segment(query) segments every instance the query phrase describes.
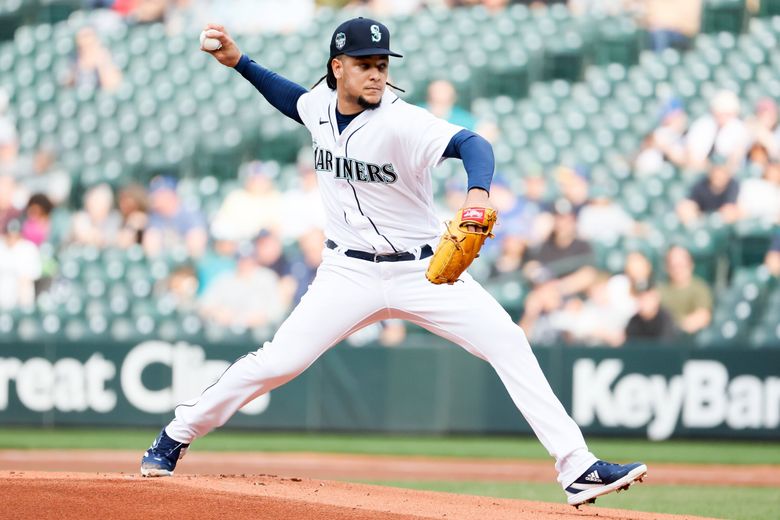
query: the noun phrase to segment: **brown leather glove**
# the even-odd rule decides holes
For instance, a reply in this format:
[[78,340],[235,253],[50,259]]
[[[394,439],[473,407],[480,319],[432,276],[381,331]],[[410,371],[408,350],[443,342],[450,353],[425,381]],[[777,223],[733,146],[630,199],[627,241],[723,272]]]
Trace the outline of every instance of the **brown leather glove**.
[[[432,257],[426,273],[427,280],[435,284],[453,284],[479,254],[480,249],[487,238],[493,237],[492,230],[497,218],[497,213],[493,208],[475,207],[467,207],[457,212],[454,219],[448,223],[448,229],[443,235]],[[475,227],[475,231],[468,230],[470,226]]]

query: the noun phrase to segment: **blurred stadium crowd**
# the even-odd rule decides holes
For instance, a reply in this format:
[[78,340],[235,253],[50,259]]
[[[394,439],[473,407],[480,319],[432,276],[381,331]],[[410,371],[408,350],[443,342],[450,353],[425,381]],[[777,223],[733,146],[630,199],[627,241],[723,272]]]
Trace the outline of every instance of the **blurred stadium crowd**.
[[[224,22],[244,51],[299,83],[312,83],[325,65],[327,35],[337,21],[360,12],[387,19],[407,58],[392,65],[393,80],[409,90],[406,98],[457,124],[477,130],[494,144],[498,166],[490,196],[499,211],[499,226],[472,271],[526,330],[532,344],[623,345],[644,341],[780,347],[780,130],[777,101],[780,94],[780,2],[731,0],[572,0],[568,2],[442,1],[365,2],[152,0],[0,2],[0,84],[0,339],[93,338],[238,341],[266,339],[306,291],[321,260],[323,215],[306,134],[269,108],[249,84],[197,52],[197,34],[205,20]],[[436,170],[433,181],[443,221],[463,204],[466,179],[459,162],[448,161]],[[385,322],[352,338],[353,343],[403,344],[407,331],[401,322]]]

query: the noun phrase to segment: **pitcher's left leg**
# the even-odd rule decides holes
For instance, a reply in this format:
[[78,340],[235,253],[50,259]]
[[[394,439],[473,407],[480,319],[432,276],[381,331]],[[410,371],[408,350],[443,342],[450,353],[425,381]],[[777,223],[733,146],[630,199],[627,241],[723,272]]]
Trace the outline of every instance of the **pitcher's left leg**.
[[514,402],[549,453],[555,458],[561,484],[566,487],[583,474],[597,459],[588,449],[578,425],[569,416],[552,390],[533,353],[523,331],[489,293],[465,273],[461,281],[451,285],[432,285],[424,278],[418,283],[415,276],[407,278],[393,293],[392,306],[398,309],[404,317],[459,345],[471,353],[489,362],[498,374]]

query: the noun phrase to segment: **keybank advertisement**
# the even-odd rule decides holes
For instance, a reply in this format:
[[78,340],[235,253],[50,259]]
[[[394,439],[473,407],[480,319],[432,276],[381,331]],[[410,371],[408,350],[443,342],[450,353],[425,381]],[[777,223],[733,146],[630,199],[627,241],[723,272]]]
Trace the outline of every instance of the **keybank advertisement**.
[[679,428],[689,431],[726,428],[733,431],[756,430],[778,431],[780,424],[780,377],[774,376],[763,377],[749,374],[731,375],[724,362],[713,360],[685,360],[679,374],[668,375],[627,372],[621,359],[612,358],[597,362],[591,359],[579,359],[573,363],[573,419],[584,428],[598,423],[605,428],[646,429],[647,437],[654,440],[668,439]]
[[[780,351],[731,350],[703,351],[684,348],[644,349],[581,349],[565,347],[536,351],[542,367],[567,410],[586,433],[639,435],[658,440],[679,436],[780,438]],[[454,347],[427,347],[400,349],[338,347],[330,351],[296,380],[247,404],[227,425],[231,427],[279,429],[393,431],[401,432],[530,432],[490,366]],[[170,420],[175,405],[194,399],[248,349],[242,346],[219,346],[147,341],[136,344],[48,344],[0,345],[0,424],[69,424],[125,426],[158,426]]]

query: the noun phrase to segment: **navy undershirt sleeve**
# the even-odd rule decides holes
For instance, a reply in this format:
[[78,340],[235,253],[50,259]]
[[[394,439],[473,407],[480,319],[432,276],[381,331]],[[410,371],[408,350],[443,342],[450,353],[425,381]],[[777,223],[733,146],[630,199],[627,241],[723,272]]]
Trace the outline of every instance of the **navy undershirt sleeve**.
[[235,69],[255,87],[266,99],[271,105],[288,117],[303,125],[297,109],[298,99],[307,92],[305,88],[257,64],[246,55],[242,55]]
[[444,158],[461,158],[467,173],[468,183],[468,189],[479,188],[489,192],[495,167],[495,162],[492,147],[484,138],[469,130],[463,129],[453,136],[442,154]]

